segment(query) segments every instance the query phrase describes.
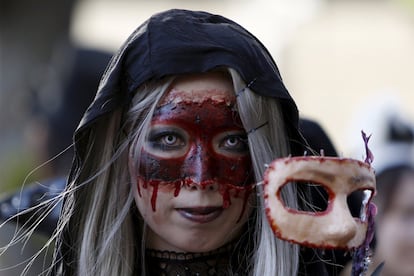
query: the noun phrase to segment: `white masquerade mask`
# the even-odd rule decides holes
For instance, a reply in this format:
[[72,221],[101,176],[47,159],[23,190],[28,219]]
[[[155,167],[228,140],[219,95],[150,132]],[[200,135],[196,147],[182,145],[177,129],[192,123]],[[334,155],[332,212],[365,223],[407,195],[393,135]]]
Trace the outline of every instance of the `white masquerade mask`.
[[[311,156],[302,156],[277,159],[271,163],[265,173],[264,180],[264,192],[267,216],[274,232],[278,238],[311,247],[326,248],[339,248],[347,250],[357,247],[362,244],[366,236],[367,226],[367,207],[376,190],[375,175],[369,164],[356,160],[344,158]],[[320,212],[304,211],[286,206],[281,196],[281,189],[290,182],[299,184],[304,183],[312,183],[323,187],[328,195],[327,209]],[[364,196],[363,207],[359,219],[352,216],[347,203],[347,196],[356,191],[363,191]]]

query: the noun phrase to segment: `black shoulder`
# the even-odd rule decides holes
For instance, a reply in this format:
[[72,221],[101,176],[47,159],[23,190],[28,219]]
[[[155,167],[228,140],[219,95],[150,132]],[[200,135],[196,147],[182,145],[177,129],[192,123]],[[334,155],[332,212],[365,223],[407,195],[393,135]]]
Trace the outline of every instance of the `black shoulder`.
[[[52,199],[62,192],[66,184],[66,177],[61,177],[40,182],[32,183],[13,193],[6,196],[0,200],[0,221],[8,221],[16,223],[20,225],[29,225],[35,222],[46,210],[46,204],[44,208],[38,204]],[[40,224],[37,230],[45,234],[50,235],[55,229],[59,217],[61,206],[61,202],[55,206]]]

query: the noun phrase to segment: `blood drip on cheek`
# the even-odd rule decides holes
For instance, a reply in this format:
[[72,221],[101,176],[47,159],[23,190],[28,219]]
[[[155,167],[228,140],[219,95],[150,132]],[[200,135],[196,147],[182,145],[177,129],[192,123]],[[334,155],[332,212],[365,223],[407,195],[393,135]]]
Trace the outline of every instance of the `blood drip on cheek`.
[[[214,183],[211,181],[205,181],[200,184],[194,184],[192,180],[188,179],[172,181],[167,182],[158,180],[146,180],[142,178],[138,177],[137,182],[137,188],[139,196],[142,197],[140,185],[144,189],[148,189],[149,186],[152,187],[151,204],[152,209],[155,213],[156,209],[156,204],[159,191],[167,193],[173,193],[174,197],[177,197],[183,187],[188,187],[191,185],[199,185],[203,190]],[[231,197],[238,198],[243,196],[243,206],[239,216],[237,222],[239,222],[244,212],[245,212],[248,200],[255,187],[255,184],[252,184],[241,187],[230,184],[224,183],[219,183],[218,191],[222,195],[223,201],[222,207],[225,209],[230,207],[231,203]]]
[[142,149],[139,171],[138,192],[141,197],[141,189],[152,189],[151,202],[152,209],[155,213],[158,192],[170,193],[178,198],[182,187],[189,190],[195,186],[202,190],[213,184],[217,185],[217,188],[223,199],[222,205],[223,209],[229,208],[234,198],[243,198],[243,213],[246,208],[247,202],[254,187],[254,181],[250,156],[246,150],[239,149],[235,155],[230,154],[226,155],[219,151],[214,146],[217,141],[221,146],[225,138],[219,141],[214,140],[217,136],[235,131],[238,135],[245,133],[241,121],[231,105],[224,101],[218,101],[210,99],[200,102],[182,102],[163,105],[157,109],[152,120],[152,125],[164,127],[170,125],[180,129],[188,135],[186,142],[188,148],[182,155],[166,158],[157,154],[160,149],[156,138],[149,139],[148,147]]

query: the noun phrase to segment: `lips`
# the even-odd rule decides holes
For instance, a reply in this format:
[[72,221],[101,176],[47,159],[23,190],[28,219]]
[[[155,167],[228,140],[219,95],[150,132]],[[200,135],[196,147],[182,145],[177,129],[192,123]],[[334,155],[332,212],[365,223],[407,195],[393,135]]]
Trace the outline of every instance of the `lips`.
[[181,216],[193,222],[200,223],[207,223],[212,221],[218,217],[220,216],[223,211],[223,209],[220,205],[220,207],[206,207],[184,208],[180,208],[176,209]]

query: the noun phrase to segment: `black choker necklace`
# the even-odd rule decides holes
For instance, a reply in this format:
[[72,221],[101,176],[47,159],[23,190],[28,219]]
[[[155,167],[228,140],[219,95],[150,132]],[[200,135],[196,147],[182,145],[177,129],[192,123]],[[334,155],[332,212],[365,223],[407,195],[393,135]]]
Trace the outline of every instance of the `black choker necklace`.
[[[230,243],[213,251],[202,253],[183,253],[167,251],[161,251],[150,249],[146,249],[146,255],[147,271],[149,275],[154,276],[199,276],[222,275],[222,276],[229,275],[242,275],[234,271],[232,263],[234,249],[235,247],[234,243]],[[243,271],[239,269],[235,269],[238,271]]]

